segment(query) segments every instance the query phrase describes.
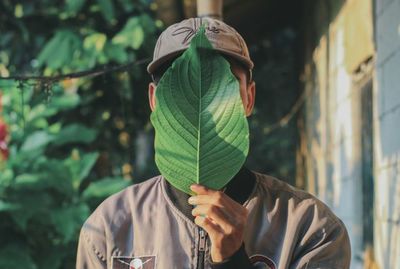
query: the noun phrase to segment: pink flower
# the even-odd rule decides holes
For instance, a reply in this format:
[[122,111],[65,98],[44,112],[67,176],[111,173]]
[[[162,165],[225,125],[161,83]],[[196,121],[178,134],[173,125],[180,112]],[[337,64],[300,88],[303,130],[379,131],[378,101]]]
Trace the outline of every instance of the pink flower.
[[7,132],[7,127],[5,123],[3,123],[0,119],[0,153],[2,158],[0,158],[4,160],[8,159],[9,153],[9,152],[6,140]]
[[[7,144],[6,139],[8,133],[7,128],[7,126],[4,121],[0,118],[0,157],[1,155],[0,160],[2,159],[4,160],[8,159],[9,153],[9,152]],[[1,92],[0,95],[0,112],[2,111],[2,107]]]

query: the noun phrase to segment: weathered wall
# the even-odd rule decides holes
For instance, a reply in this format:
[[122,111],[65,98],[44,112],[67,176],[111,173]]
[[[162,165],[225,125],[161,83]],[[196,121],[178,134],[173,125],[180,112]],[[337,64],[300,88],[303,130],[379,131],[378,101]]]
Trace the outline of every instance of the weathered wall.
[[376,66],[375,105],[374,133],[375,155],[375,215],[374,228],[375,256],[381,268],[400,268],[400,0],[377,0],[375,15],[376,43],[377,49]]
[[[366,130],[368,123],[368,109],[371,103],[365,101],[368,83],[373,77],[374,46],[373,37],[373,14],[372,1],[360,0],[336,1],[306,1],[304,22],[305,62],[303,77],[304,86],[307,96],[303,117],[299,120],[300,138],[297,162],[298,166],[297,181],[322,200],[343,220],[349,232],[352,248],[352,268],[362,268],[367,261],[373,259],[371,252],[367,254],[369,239],[365,234],[372,233],[372,202],[373,186],[367,184],[367,174],[373,174],[372,164],[362,156],[368,149],[368,145],[372,146],[372,128],[370,133]],[[369,136],[371,143],[367,143]]]

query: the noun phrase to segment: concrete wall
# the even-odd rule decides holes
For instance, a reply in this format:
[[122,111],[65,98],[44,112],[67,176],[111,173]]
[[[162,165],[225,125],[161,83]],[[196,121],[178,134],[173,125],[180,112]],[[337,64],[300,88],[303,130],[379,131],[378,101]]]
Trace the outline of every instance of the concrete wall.
[[[329,205],[332,209],[344,222],[349,232],[352,248],[352,261],[351,268],[400,268],[400,234],[399,230],[400,200],[400,42],[400,0],[388,0],[377,3],[376,12],[371,0],[349,0],[347,1],[306,1],[304,22],[305,62],[303,77],[304,87],[307,96],[303,116],[299,119],[300,141],[298,151],[298,171],[296,181]],[[366,100],[366,90],[362,91],[360,87],[369,81],[373,81],[373,94]],[[377,26],[375,30],[376,44],[374,40],[374,11],[376,15]],[[374,230],[374,240],[368,240],[368,232],[371,236]],[[375,166],[364,157],[370,157],[374,160]],[[367,137],[371,137],[371,143],[364,143]],[[371,185],[368,185],[368,174],[371,175]],[[374,146],[368,154],[368,146]],[[366,128],[372,124],[371,132]],[[368,118],[369,107],[372,115]]]
[[374,232],[374,250],[377,261],[381,268],[400,268],[400,0],[377,0],[375,14],[376,44],[377,48],[376,65],[376,82],[374,96],[376,100],[375,105],[374,133],[375,155],[375,209]]

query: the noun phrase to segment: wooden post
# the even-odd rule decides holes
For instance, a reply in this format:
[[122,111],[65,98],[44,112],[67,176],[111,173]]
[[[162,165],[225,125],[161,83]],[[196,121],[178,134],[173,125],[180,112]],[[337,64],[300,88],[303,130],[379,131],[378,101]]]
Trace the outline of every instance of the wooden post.
[[197,0],[197,16],[200,17],[208,17],[221,20],[223,19],[222,9],[223,5],[223,0]]
[[157,0],[153,3],[155,3],[157,7],[157,17],[167,25],[167,26],[172,24],[180,20],[181,20],[182,16],[179,6],[180,5],[180,1],[176,0]]

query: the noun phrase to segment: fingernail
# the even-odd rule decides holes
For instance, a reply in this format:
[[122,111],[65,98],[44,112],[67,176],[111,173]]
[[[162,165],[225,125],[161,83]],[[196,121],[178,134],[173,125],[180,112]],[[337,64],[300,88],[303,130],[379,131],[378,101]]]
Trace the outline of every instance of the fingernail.
[[191,196],[188,200],[189,205],[190,204],[194,204],[194,198],[192,197]]
[[195,184],[194,184],[190,186],[191,191],[192,190],[196,189],[197,185]]

